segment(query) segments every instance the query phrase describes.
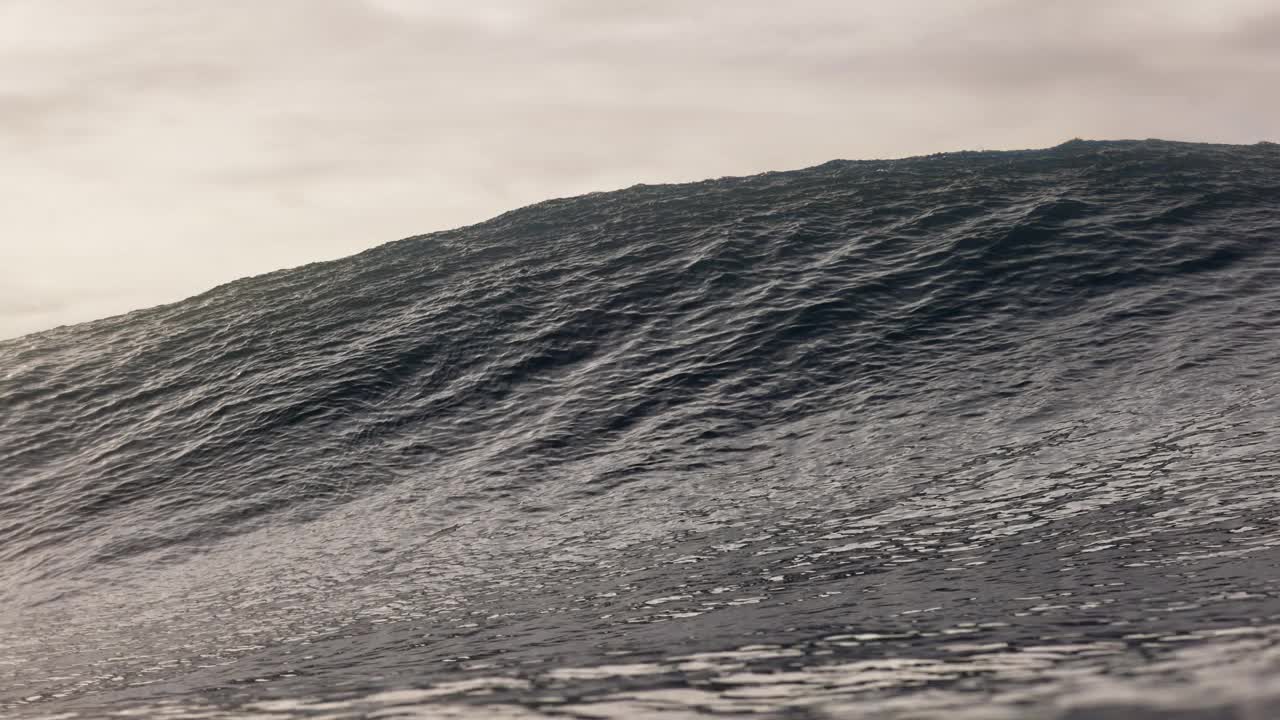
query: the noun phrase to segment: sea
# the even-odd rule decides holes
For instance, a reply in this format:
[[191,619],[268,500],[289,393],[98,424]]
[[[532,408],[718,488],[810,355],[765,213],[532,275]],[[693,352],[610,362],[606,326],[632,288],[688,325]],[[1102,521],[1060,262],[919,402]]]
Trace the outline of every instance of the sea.
[[645,718],[1187,720],[1280,718],[1280,146],[1077,140],[1043,150],[947,153],[897,160],[833,161],[809,169],[597,193],[535,204],[472,226],[403,239],[348,257],[235,281],[181,302],[0,341],[0,717],[56,719]]

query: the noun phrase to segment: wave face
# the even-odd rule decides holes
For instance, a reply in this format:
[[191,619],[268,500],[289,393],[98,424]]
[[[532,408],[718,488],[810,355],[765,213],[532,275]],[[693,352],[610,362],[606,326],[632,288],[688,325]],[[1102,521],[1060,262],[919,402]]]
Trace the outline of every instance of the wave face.
[[1108,717],[1202,716],[1272,703],[1280,607],[1280,148],[1076,140],[1045,151],[949,154],[893,161],[834,162],[801,171],[625,190],[537,204],[471,227],[398,241],[348,258],[235,282],[181,303],[0,342],[0,710],[97,718],[126,711],[200,717],[580,716],[978,717]]

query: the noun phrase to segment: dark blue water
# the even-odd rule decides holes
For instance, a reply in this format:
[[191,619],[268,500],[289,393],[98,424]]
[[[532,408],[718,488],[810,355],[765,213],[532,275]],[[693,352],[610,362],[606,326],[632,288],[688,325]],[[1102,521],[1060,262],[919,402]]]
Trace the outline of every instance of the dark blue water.
[[401,240],[346,259],[238,281],[176,304],[0,342],[0,714],[16,717],[291,717],[1270,718],[1280,713],[1280,147],[1074,141],[1048,150],[949,154],[893,161],[833,162],[801,171],[618,191],[537,204],[467,228]]

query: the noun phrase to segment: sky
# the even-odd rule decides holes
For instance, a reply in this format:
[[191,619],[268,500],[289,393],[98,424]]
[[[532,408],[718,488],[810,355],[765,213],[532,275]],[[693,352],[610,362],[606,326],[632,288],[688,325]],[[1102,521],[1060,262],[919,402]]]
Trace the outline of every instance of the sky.
[[1148,138],[1240,143],[1280,139],[1280,4],[1270,0],[328,0],[0,0],[0,339],[177,300],[240,277],[347,255],[397,238],[466,225],[539,200],[646,183],[673,182],[805,167],[833,159],[885,158],[953,150],[1046,147],[1071,139]]

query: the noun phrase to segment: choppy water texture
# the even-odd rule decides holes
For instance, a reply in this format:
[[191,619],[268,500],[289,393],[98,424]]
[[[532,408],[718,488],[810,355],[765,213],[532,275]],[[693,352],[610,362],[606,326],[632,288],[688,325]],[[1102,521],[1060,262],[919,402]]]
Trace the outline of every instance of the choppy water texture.
[[0,343],[0,714],[13,717],[654,718],[1272,718],[1280,711],[1280,148],[1144,142],[1074,142],[1042,151],[951,154],[895,161],[833,162],[807,170],[671,186],[646,186],[535,205],[472,227],[398,241],[350,258],[239,281],[177,304]]

